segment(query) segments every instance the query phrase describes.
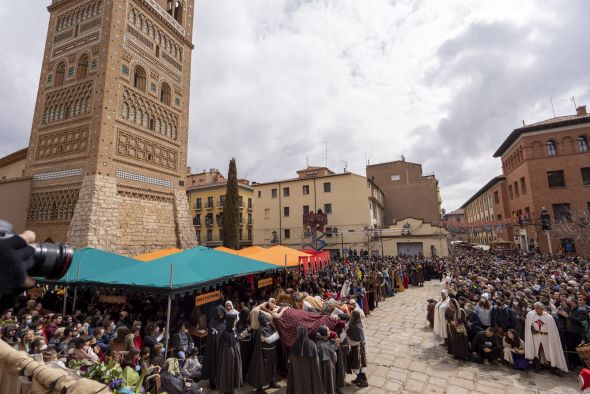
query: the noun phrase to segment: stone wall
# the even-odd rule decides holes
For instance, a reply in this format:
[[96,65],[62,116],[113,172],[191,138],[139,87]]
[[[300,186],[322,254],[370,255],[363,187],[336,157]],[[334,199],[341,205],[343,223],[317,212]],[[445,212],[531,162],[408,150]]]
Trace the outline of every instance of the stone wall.
[[118,224],[117,235],[117,253],[132,256],[163,248],[178,247],[174,214],[174,203],[173,198],[156,198],[148,195],[120,193],[117,197]]
[[116,181],[114,177],[102,175],[88,175],[84,177],[68,233],[68,243],[74,248],[91,247],[116,252],[118,243],[117,236],[117,219],[118,214],[116,201],[117,193]]
[[185,249],[194,247],[198,245],[195,230],[192,223],[192,218],[186,193],[184,190],[175,190],[174,199],[175,215],[177,230],[179,247]]

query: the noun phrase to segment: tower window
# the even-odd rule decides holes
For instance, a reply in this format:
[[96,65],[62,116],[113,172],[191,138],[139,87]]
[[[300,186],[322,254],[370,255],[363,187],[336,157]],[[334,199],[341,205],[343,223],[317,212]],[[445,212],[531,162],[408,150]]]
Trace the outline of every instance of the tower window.
[[86,55],[82,55],[84,56],[81,56],[78,62],[77,71],[77,78],[78,80],[86,78],[88,74],[88,56]]
[[60,63],[57,67],[56,69],[54,86],[59,86],[63,85],[65,77],[65,65],[64,63]]
[[134,87],[140,90],[145,92],[146,88],[146,75],[145,71],[142,67],[138,66],[135,68],[134,81]]
[[160,100],[163,103],[170,106],[171,92],[169,85],[165,83],[163,83],[161,87]]

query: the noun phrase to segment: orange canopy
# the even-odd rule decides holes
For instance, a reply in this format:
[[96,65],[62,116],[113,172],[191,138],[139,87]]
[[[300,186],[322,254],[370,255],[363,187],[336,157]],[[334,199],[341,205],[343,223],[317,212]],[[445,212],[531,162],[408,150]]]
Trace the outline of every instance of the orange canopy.
[[215,250],[223,252],[228,253],[235,255],[239,255],[240,253],[239,251],[229,248],[223,246],[219,246],[219,247],[214,248]]
[[313,255],[280,245],[277,245],[258,253],[252,254],[247,257],[275,265],[279,266],[296,267],[307,261],[307,259]]
[[265,252],[267,249],[257,246],[251,246],[237,251],[237,254],[243,257],[250,257],[256,254],[263,252]]
[[167,249],[158,250],[151,252],[143,254],[138,255],[134,257],[137,261],[138,260],[146,262],[157,259],[158,258],[163,257],[181,252],[182,250],[175,248],[165,248]]

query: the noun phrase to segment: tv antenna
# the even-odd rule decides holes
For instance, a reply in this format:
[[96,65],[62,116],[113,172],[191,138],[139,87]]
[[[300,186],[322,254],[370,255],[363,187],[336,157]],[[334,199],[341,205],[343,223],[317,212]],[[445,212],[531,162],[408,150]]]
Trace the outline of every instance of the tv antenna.
[[572,101],[574,105],[574,108],[577,112],[577,105],[575,100],[575,96],[572,96],[570,100]]
[[554,106],[551,95],[550,97],[550,101],[553,113],[554,119],[556,116]]
[[343,161],[344,165],[344,171],[346,174],[348,165],[347,161]]
[[328,165],[328,142],[326,141],[321,142],[324,144],[325,144],[325,166],[327,169]]

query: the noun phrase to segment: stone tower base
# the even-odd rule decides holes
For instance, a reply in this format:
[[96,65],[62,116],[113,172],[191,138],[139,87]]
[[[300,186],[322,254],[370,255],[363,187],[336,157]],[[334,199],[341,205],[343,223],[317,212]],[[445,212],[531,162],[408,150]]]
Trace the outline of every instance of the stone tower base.
[[184,249],[197,246],[196,235],[192,225],[186,193],[179,189],[168,195],[137,191],[117,186],[115,177],[100,175],[89,175],[84,178],[68,234],[68,243],[75,248],[93,247],[120,254],[131,256],[164,248],[176,247]]

